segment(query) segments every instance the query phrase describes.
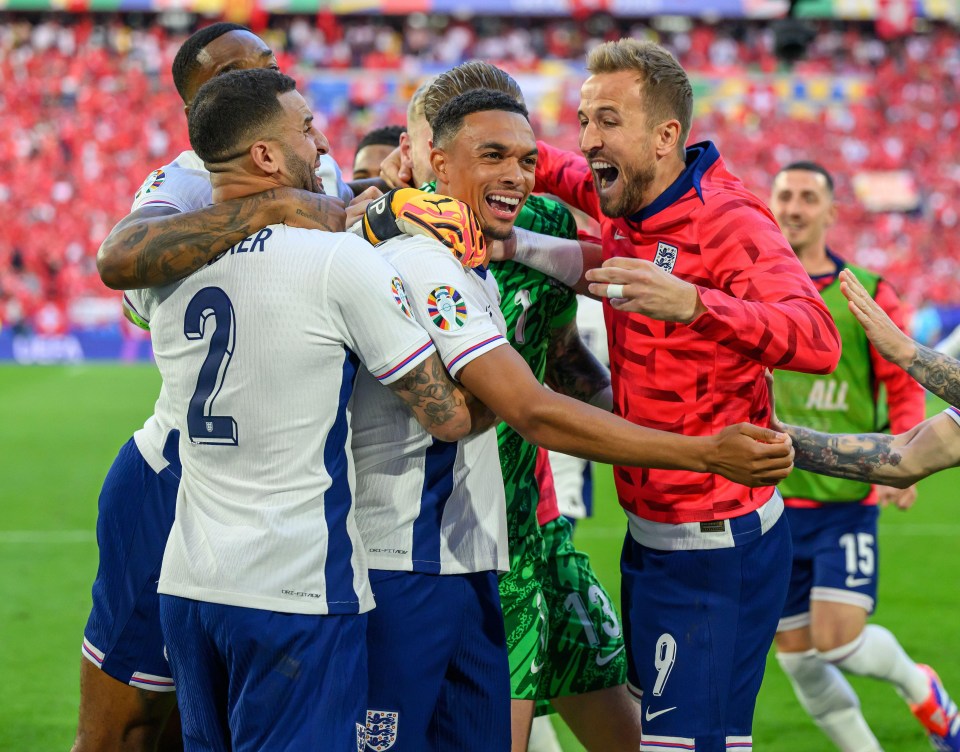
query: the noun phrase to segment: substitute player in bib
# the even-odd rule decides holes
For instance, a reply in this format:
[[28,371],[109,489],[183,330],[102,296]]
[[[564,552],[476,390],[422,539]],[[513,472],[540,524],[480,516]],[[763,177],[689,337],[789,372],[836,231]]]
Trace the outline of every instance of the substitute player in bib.
[[[97,528],[100,562],[93,590],[93,606],[83,636],[79,722],[73,752],[111,752],[115,750],[176,750],[182,747],[175,710],[174,685],[163,650],[156,590],[163,547],[172,522],[180,471],[173,417],[165,389],[161,389],[153,414],[120,451],[107,476],[99,499]],[[104,282],[111,287],[137,287],[180,279],[251,233],[273,222],[288,222],[315,229],[342,230],[343,210],[341,201],[287,186],[211,206],[209,175],[193,152],[186,152],[148,177],[135,197],[130,215],[117,225],[102,245],[97,262]],[[219,23],[204,28],[187,39],[174,59],[173,78],[187,111],[199,86],[222,70],[278,66],[272,51],[256,36],[237,24]]]
[[[764,424],[769,418],[769,394],[761,375],[765,366],[819,373],[831,372],[840,357],[839,337],[825,306],[765,207],[726,169],[714,144],[707,142],[684,148],[692,117],[692,90],[685,71],[667,51],[655,44],[628,39],[599,45],[587,59],[591,75],[580,90],[580,157],[541,144],[536,185],[587,212],[602,224],[602,249],[588,260],[577,243],[560,248],[560,253],[537,253],[540,246],[515,253],[570,284],[611,299],[605,306],[616,413],[641,424],[695,436],[722,422],[750,419]],[[622,561],[622,602],[631,682],[644,709],[642,751],[682,747],[703,752],[752,748],[752,718],[766,657],[786,594],[791,558],[791,544],[780,495],[713,478],[703,479],[682,472],[615,468],[616,489],[629,519]]]
[[[507,750],[510,746],[510,715],[505,637],[493,569],[506,569],[506,526],[496,448],[492,433],[451,446],[409,433],[393,419],[386,401],[364,416],[357,414],[355,448],[359,468],[358,523],[374,567],[384,570],[371,575],[378,604],[370,617],[370,706],[367,732],[377,737],[375,748],[405,750]],[[405,279],[410,308],[433,336],[449,370],[476,397],[529,441],[602,461],[622,456],[628,464],[697,463],[689,448],[673,442],[694,438],[640,429],[605,412],[544,389],[519,354],[506,345],[496,292],[483,255],[461,257],[462,270],[439,242],[417,238],[387,240],[381,247]],[[407,208],[404,224],[449,226],[465,217],[450,195],[472,207],[487,239],[506,237],[533,184],[537,149],[524,107],[506,94],[479,89],[452,99],[437,114],[431,160],[441,195],[416,194],[420,203]],[[366,207],[363,230],[373,240],[395,235],[391,193]],[[518,199],[510,212],[492,208],[503,195]],[[786,446],[764,447],[780,458],[781,469],[790,452]],[[365,406],[374,400],[365,393]]]
[[[911,661],[891,631],[866,621],[875,608],[878,572],[877,540],[878,490],[862,482],[796,470],[778,488],[784,496],[794,544],[794,558],[790,589],[776,638],[778,662],[789,677],[801,705],[838,748],[847,752],[865,752],[882,749],[862,714],[856,693],[840,671],[872,677],[892,683],[928,732],[937,737],[945,748],[960,749],[960,735],[949,740],[947,698],[934,671]],[[840,291],[839,273],[846,268],[898,327],[904,325],[899,301],[889,284],[871,272],[848,264],[826,246],[826,232],[836,219],[833,179],[824,167],[809,161],[787,165],[774,179],[769,204],[789,243],[817,286],[841,333],[843,352],[839,366],[829,378],[785,372],[776,375],[775,388],[778,417],[785,422],[824,432],[879,432],[889,426],[891,433],[905,433],[924,419],[924,391],[905,371],[884,359],[871,345]],[[880,501],[908,508],[917,496],[913,486],[903,490],[882,488]]]
[[[360,363],[407,404],[421,424],[441,439],[459,439],[470,430],[471,417],[462,393],[432,378],[443,371],[429,337],[398,301],[396,271],[356,237],[270,225],[235,245],[224,255],[176,285],[128,294],[129,303],[151,326],[154,350],[178,422],[183,473],[159,582],[161,621],[179,701],[186,750],[307,749],[321,739],[332,749],[361,749],[366,736],[366,612],[374,606],[353,514],[353,464],[348,442],[353,381]],[[328,146],[291,77],[263,69],[229,72],[211,80],[197,92],[189,117],[191,145],[210,171],[214,203],[284,185],[318,191],[314,170]]]

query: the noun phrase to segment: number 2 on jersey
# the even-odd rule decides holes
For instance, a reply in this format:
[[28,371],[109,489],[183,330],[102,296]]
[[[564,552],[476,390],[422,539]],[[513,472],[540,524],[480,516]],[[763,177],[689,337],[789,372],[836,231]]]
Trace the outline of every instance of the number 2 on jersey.
[[238,445],[238,426],[231,415],[213,415],[214,403],[223,385],[235,344],[235,316],[231,301],[222,288],[208,287],[198,291],[187,306],[184,322],[184,334],[188,340],[203,340],[209,333],[209,347],[197,380],[197,385],[188,407],[187,424],[190,441],[199,444],[215,444]]

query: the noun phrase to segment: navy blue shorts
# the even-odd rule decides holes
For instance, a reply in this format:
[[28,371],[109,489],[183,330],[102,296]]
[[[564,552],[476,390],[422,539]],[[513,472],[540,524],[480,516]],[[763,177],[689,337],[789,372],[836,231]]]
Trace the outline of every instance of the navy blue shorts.
[[878,564],[877,535],[879,512],[877,505],[862,505],[858,503],[834,503],[815,508],[786,508],[792,535],[794,549],[793,566],[786,604],[778,628],[782,631],[801,628],[810,625],[810,600],[839,602],[861,607],[871,614],[876,605]]
[[369,615],[368,639],[369,657],[369,700],[366,720],[368,749],[378,752],[430,752],[438,750],[464,752],[508,752],[510,748],[510,683],[506,641],[496,573],[491,572],[457,575],[444,575],[370,570],[370,578],[377,606]]
[[299,752],[303,750],[362,751],[365,740],[364,717],[367,703],[366,614],[316,615],[291,614],[210,603],[161,594],[160,611],[171,668],[176,681],[185,752]]
[[170,431],[162,456],[171,464],[158,474],[146,462],[132,438],[121,448],[106,477],[99,499],[97,526],[99,565],[92,591],[93,606],[84,632],[82,654],[116,680],[143,689],[164,692],[174,691],[174,685],[164,652],[164,644],[160,626],[157,586],[164,549],[173,522],[181,468],[178,453],[178,431]]
[[623,619],[627,643],[629,689],[640,702],[642,713],[642,752],[689,750],[698,752],[743,751],[752,749],[752,718],[767,656],[787,590],[791,556],[790,532],[782,515],[764,534],[756,512],[727,521],[734,545],[722,548],[664,551],[642,546],[628,532],[621,561]]

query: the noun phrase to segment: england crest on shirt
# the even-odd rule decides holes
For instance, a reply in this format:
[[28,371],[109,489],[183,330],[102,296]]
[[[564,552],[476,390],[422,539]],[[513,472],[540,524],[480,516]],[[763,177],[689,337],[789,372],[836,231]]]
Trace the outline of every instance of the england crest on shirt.
[[658,244],[657,252],[654,261],[655,265],[671,273],[675,265],[678,254],[678,248],[661,241]]
[[366,746],[375,752],[384,752],[389,749],[395,744],[397,737],[399,712],[368,710],[366,717]]

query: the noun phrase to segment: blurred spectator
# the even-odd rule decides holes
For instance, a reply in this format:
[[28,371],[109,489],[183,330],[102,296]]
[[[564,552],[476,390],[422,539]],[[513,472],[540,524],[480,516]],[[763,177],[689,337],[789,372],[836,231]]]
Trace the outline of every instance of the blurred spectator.
[[[275,16],[261,34],[277,52],[282,68],[298,78],[340,163],[348,163],[362,133],[405,119],[406,100],[423,77],[477,56],[504,67],[521,82],[538,132],[561,146],[576,149],[578,100],[585,52],[599,42],[625,34],[655,39],[674,51],[693,75],[698,111],[692,140],[716,139],[734,171],[762,195],[778,165],[810,157],[836,166],[841,217],[831,236],[840,254],[882,272],[914,306],[960,304],[956,281],[960,255],[960,95],[960,33],[932,23],[926,33],[895,42],[880,42],[866,24],[824,23],[806,58],[787,74],[772,53],[772,35],[765,23],[739,21],[713,25],[677,18],[648,22],[627,21],[604,15],[556,19],[459,18],[428,15],[341,17],[323,11],[314,18]],[[8,13],[0,27],[0,248],[0,324],[59,333],[74,322],[75,301],[112,297],[96,277],[95,252],[112,225],[125,215],[142,178],[188,146],[182,110],[168,71],[184,35],[140,18],[141,27],[95,16],[44,16],[36,23]],[[870,213],[854,194],[853,181],[859,172],[906,170],[919,190],[916,210],[909,213]]]

